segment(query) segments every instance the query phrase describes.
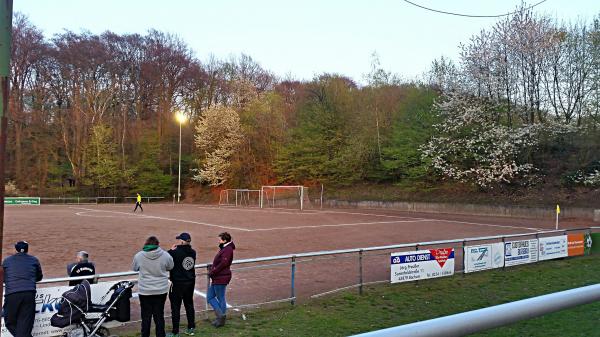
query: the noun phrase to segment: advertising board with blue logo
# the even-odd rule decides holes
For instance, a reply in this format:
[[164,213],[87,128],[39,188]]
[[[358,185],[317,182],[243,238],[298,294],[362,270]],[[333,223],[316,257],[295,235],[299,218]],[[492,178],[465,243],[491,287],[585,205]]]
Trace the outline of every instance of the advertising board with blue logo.
[[504,244],[501,242],[497,243],[487,244],[472,246],[468,246],[464,247],[464,251],[465,273],[475,272],[495,268],[500,268],[504,266]]
[[560,236],[547,237],[539,238],[539,260],[547,260],[559,258],[563,258],[568,256],[568,235],[562,235]]
[[530,239],[526,240],[510,241],[504,243],[505,249],[505,266],[511,266],[530,263],[537,262],[538,260],[538,239]]
[[454,275],[455,258],[455,253],[454,248],[444,248],[440,249],[422,250],[416,251],[391,253],[391,283],[395,283],[411,281],[448,276]]

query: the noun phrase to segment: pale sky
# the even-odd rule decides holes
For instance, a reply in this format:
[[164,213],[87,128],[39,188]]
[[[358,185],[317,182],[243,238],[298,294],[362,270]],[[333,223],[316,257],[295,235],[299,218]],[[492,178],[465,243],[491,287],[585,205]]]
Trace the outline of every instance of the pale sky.
[[[371,53],[377,51],[383,68],[406,78],[414,78],[427,70],[432,60],[443,55],[452,58],[457,58],[459,43],[468,41],[470,36],[495,23],[497,18],[467,18],[433,13],[413,6],[401,0],[308,0],[296,1],[274,0],[36,0],[14,0],[14,10],[23,13],[49,37],[66,29],[78,32],[85,29],[97,34],[107,30],[119,33],[144,33],[151,28],[179,35],[192,49],[202,62],[212,54],[221,59],[242,53],[250,55],[264,67],[281,76],[289,75],[297,79],[310,79],[323,72],[345,74],[360,82],[370,68]],[[411,0],[416,3],[441,10],[478,15],[494,15],[512,11],[521,0]],[[535,9],[540,12],[548,14],[561,20],[590,20],[600,13],[600,0],[548,0]]]

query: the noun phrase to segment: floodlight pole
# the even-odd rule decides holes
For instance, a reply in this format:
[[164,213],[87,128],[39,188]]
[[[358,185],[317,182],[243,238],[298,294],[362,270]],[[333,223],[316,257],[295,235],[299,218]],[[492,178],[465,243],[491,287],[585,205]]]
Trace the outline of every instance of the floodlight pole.
[[[11,56],[12,30],[13,0],[2,0],[0,4],[0,247],[4,246],[3,245],[4,209],[5,185],[5,153],[7,138],[7,116],[9,97],[10,58]],[[3,270],[0,274],[0,283],[4,282],[4,275]],[[3,287],[0,286],[0,298],[3,298]],[[2,250],[0,249],[0,261],[2,261]],[[0,328],[3,326],[0,320]]]
[[178,204],[180,202],[181,190],[181,156],[182,136],[182,123],[183,123],[180,119],[179,122],[179,155],[178,174],[178,191],[177,200]]

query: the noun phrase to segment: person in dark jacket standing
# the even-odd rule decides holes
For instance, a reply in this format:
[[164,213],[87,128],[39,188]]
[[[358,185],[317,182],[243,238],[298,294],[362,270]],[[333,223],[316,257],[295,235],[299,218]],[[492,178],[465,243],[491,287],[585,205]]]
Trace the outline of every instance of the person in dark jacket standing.
[[42,281],[43,275],[41,266],[37,258],[28,254],[28,250],[29,244],[25,241],[19,241],[14,245],[17,253],[6,258],[2,263],[4,271],[5,294],[4,303],[4,317],[6,327],[14,337],[31,337],[35,318],[35,306],[36,282]]
[[[67,275],[70,277],[91,276],[95,275],[95,265],[89,261],[89,254],[84,251],[79,251],[76,256],[76,262],[72,263],[67,266]],[[81,283],[83,280],[74,280],[69,282],[69,286],[74,286]],[[93,283],[93,279],[88,279],[88,282]]]
[[172,333],[167,336],[175,337],[179,337],[180,312],[182,301],[186,311],[188,327],[186,334],[190,335],[194,335],[195,329],[195,312],[193,299],[195,284],[195,270],[196,252],[191,246],[191,237],[189,233],[182,233],[175,238],[180,241],[175,245],[168,252],[172,257],[174,261],[174,267],[170,272],[170,279],[172,283],[169,295],[172,317]]
[[233,260],[233,251],[235,250],[235,246],[229,233],[225,232],[218,235],[220,239],[219,247],[220,249],[213,261],[209,274],[212,282],[207,292],[207,302],[211,305],[214,310],[216,315],[216,319],[213,323],[213,326],[218,327],[225,326],[227,306],[225,296],[226,288],[230,281],[231,281],[232,275],[230,268]]
[[174,266],[173,260],[170,254],[163,250],[159,246],[159,241],[155,236],[151,236],[146,241],[142,251],[138,252],[134,257],[132,265],[132,269],[139,272],[138,279],[138,294],[141,310],[141,337],[150,337],[150,332],[152,319],[154,319],[156,330],[156,337],[165,337],[165,327],[164,308],[169,288],[169,272]]

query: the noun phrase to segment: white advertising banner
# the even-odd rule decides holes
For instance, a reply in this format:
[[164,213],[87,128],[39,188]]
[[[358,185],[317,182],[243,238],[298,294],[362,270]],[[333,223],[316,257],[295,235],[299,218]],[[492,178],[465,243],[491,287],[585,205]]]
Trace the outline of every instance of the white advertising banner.
[[475,272],[495,268],[500,268],[504,266],[504,245],[501,241],[500,243],[485,244],[481,245],[464,247],[465,273]]
[[547,260],[566,257],[568,256],[568,235],[560,235],[562,236],[547,237],[539,238],[539,260]]
[[521,240],[515,241],[505,242],[505,266],[511,266],[530,263],[538,261],[538,239],[529,239],[527,240]]
[[454,275],[454,257],[455,255],[454,248],[444,248],[442,249],[421,250],[417,251],[392,253],[391,256],[391,283],[395,283],[447,276]]
[[[73,327],[63,329],[50,326],[50,318],[57,312],[62,294],[74,287],[68,286],[60,286],[56,287],[38,288],[36,295],[36,313],[34,325],[32,333],[33,336],[61,336],[68,331]],[[101,299],[116,282],[102,282],[100,283],[91,285],[91,297],[93,303],[100,303]],[[2,321],[1,337],[13,337],[5,327],[4,320]]]

